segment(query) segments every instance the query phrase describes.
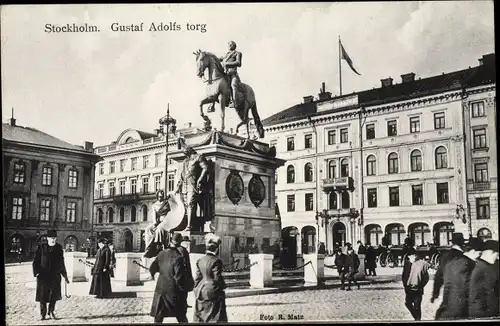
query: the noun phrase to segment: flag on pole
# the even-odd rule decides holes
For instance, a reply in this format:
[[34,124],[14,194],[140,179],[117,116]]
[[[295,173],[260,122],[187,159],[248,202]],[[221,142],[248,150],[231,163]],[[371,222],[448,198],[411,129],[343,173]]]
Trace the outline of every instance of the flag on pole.
[[361,74],[357,72],[355,68],[353,67],[353,63],[351,59],[345,50],[342,44],[339,39],[341,54],[341,59],[343,59],[347,62],[350,67],[356,74],[361,75]]

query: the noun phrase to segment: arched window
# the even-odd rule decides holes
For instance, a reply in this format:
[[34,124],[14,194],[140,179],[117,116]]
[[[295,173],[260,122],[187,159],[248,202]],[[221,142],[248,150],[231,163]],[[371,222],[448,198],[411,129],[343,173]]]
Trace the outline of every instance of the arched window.
[[479,229],[477,234],[480,239],[484,241],[492,239],[492,235],[491,231],[487,228],[482,228],[480,229]]
[[334,209],[338,209],[337,193],[335,191],[331,191],[329,195],[329,209],[336,210]]
[[114,217],[114,212],[113,208],[110,207],[108,210],[108,221],[109,223],[113,223]]
[[381,225],[372,224],[365,227],[365,241],[368,245],[368,243],[373,246],[377,246],[377,245],[381,244],[382,236],[383,232],[380,226]]
[[336,173],[336,167],[337,169],[336,161],[334,160],[330,160],[328,164],[328,178],[332,179],[336,178],[337,174]]
[[446,246],[451,245],[451,243],[452,235],[454,231],[454,225],[451,223],[445,222],[447,223],[439,223],[435,226],[437,234],[435,236],[435,240],[436,244],[442,246]]
[[120,222],[124,222],[124,209],[122,206],[119,210],[120,220]]
[[315,253],[316,249],[316,229],[312,226],[305,226],[302,230],[302,253],[305,254]]
[[391,245],[402,245],[404,242],[406,232],[404,227],[402,224],[396,223],[394,224],[389,224],[386,228],[386,233],[388,237],[389,243]]
[[147,221],[148,219],[148,209],[146,205],[143,205],[142,208],[143,221]]
[[342,203],[341,204],[343,209],[348,208],[350,208],[350,199],[349,192],[345,191],[344,190],[341,194]]
[[391,153],[388,157],[388,173],[390,174],[394,174],[399,172],[398,163],[398,155],[395,153]]
[[437,148],[435,152],[435,161],[436,169],[448,168],[447,159],[447,151],[445,147],[441,146]]
[[416,246],[422,246],[429,242],[430,244],[431,240],[431,232],[428,225],[424,223],[420,223],[409,226],[409,229],[411,237],[413,240]]
[[412,172],[417,171],[422,171],[422,156],[420,151],[418,150],[413,150],[411,153],[410,157],[411,159],[411,170]]
[[131,208],[131,222],[135,222],[136,220],[136,208],[137,207],[133,206]]
[[349,175],[349,164],[347,159],[343,159],[341,162],[341,177],[348,177]]
[[103,222],[103,212],[101,208],[98,208],[97,211],[97,223],[102,224]]
[[307,163],[304,168],[305,182],[312,182],[313,180],[313,168],[311,163]]
[[367,157],[367,175],[369,176],[376,175],[376,159],[374,155],[371,155]]
[[287,183],[294,183],[295,181],[295,174],[294,167],[291,165],[287,167]]
[[11,241],[11,252],[16,252],[23,247],[23,238],[21,235],[17,234],[17,235],[12,236]]

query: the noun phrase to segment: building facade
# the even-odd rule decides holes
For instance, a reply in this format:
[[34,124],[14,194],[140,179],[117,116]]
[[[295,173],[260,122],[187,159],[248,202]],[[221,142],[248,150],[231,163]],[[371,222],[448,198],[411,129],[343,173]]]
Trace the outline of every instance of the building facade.
[[21,247],[24,258],[31,258],[42,236],[50,229],[57,229],[58,239],[66,250],[79,251],[85,246],[89,245],[88,240],[91,236],[92,226],[94,171],[95,164],[101,158],[93,153],[93,144],[87,141],[84,147],[76,146],[63,141],[36,129],[17,125],[13,117],[9,124],[2,124],[4,191],[4,235],[7,260]]
[[[167,181],[167,192],[175,191],[177,168],[177,163],[169,159],[168,166],[168,171],[166,175],[166,136],[158,133],[149,133],[132,129],[126,129],[118,137],[116,141],[109,145],[97,147],[94,152],[102,156],[104,160],[96,165],[95,176],[94,228],[98,235],[107,237],[113,241],[116,250],[124,252],[141,252],[145,250],[144,233],[146,226],[154,220],[152,208],[152,204],[156,201],[156,191],[165,189],[165,181]],[[198,132],[198,129],[189,126],[169,134],[169,148],[177,148],[177,136]]]
[[454,231],[468,235],[497,238],[498,221],[496,189],[496,113],[495,88],[496,84],[494,54],[482,56],[479,66],[446,74],[415,80],[415,73],[401,75],[401,83],[393,84],[392,78],[381,79],[381,87],[335,98],[323,88],[317,99],[312,96],[304,96],[304,102],[265,119],[266,140],[277,148],[277,157],[287,160],[286,165],[277,171],[276,195],[282,220],[284,246],[290,246],[298,254],[312,252],[322,241],[330,252],[336,244],[354,243],[358,240],[375,245],[381,244],[383,235],[387,236],[392,245],[401,245],[406,237],[412,238],[417,245],[433,244],[448,245]]

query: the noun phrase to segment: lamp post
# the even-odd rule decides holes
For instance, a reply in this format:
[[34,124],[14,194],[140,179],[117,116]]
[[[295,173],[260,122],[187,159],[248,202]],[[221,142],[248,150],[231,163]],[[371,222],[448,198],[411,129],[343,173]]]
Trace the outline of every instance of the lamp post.
[[[170,115],[169,108],[169,104],[167,104],[167,115],[159,120],[159,126],[160,124],[158,131],[160,134],[165,135],[166,141],[166,145],[165,168],[165,194],[168,190],[168,152],[169,132],[170,132],[169,127],[172,126],[172,132],[175,132],[176,126],[176,120],[171,117]],[[162,127],[166,127],[165,129]]]
[[[328,245],[327,236],[327,226],[329,217],[328,210],[326,209],[321,210],[323,211],[316,211],[316,220],[318,227],[318,232],[319,232],[320,218],[321,220],[321,226],[324,228],[325,232],[325,249],[326,249]],[[318,240],[319,238],[319,234],[318,235]]]

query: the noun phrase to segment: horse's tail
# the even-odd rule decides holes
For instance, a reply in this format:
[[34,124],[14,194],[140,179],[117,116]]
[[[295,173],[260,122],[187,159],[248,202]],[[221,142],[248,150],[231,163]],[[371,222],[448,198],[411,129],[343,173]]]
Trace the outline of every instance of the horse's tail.
[[264,138],[264,128],[261,121],[257,110],[257,106],[256,101],[254,101],[251,107],[252,114],[254,121],[254,123],[257,129],[259,136],[259,138]]

